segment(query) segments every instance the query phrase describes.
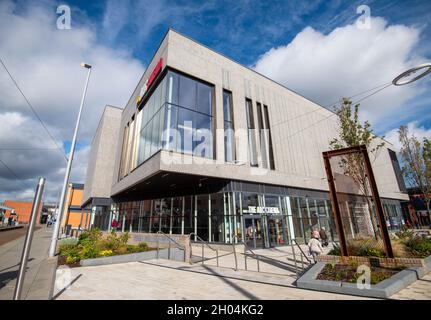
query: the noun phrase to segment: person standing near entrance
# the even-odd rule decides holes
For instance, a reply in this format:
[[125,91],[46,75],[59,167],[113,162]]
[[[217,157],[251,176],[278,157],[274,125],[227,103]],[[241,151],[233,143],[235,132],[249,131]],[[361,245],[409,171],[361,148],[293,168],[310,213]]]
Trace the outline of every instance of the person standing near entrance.
[[118,222],[114,216],[113,222],[112,220],[111,227],[114,232],[118,231],[117,230],[118,224]]
[[319,240],[319,232],[317,231],[318,232],[313,231],[312,234],[312,236],[308,244],[309,250],[310,255],[313,257],[314,263],[317,263],[317,256],[323,253],[323,248]]
[[325,230],[325,226],[324,228],[323,226],[319,232],[319,235],[322,242],[322,246],[325,247],[329,246],[328,245],[328,237]]

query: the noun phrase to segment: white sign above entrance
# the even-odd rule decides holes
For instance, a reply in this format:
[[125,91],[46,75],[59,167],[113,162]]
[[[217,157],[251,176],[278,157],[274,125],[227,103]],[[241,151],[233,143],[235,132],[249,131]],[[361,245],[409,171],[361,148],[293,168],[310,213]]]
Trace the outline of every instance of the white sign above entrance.
[[243,213],[254,214],[260,214],[264,213],[271,214],[280,214],[280,211],[278,207],[270,207],[252,206],[248,206],[248,210],[243,210]]

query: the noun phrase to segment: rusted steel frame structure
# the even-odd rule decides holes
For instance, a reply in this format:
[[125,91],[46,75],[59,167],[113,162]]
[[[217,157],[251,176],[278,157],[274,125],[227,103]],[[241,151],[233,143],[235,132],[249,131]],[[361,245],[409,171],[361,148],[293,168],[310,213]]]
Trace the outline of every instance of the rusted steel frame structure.
[[[340,242],[341,256],[348,256],[347,243],[342,223],[336,188],[335,181],[332,171],[330,160],[332,157],[348,155],[349,154],[362,154],[364,161],[366,173],[369,181],[372,193],[372,197],[380,226],[382,239],[383,239],[385,251],[388,258],[393,258],[394,256],[384,216],[383,209],[372,168],[367,149],[365,145],[362,145],[323,152],[323,156],[332,204],[332,208],[335,220],[337,230]],[[372,208],[369,208],[371,215],[372,213]]]

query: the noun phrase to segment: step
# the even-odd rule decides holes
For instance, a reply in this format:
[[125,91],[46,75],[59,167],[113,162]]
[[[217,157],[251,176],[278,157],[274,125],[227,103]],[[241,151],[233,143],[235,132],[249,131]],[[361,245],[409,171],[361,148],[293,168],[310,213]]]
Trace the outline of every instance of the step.
[[285,275],[273,274],[262,272],[240,270],[236,271],[231,268],[222,267],[218,267],[210,265],[194,264],[192,265],[187,263],[164,259],[141,261],[142,264],[147,264],[164,268],[168,268],[185,271],[186,272],[194,272],[203,274],[207,274],[212,276],[223,277],[240,280],[249,281],[266,284],[281,286],[296,287],[293,283],[296,281],[296,274]]
[[[292,255],[284,253],[277,256],[273,254],[263,254],[259,253],[259,271],[270,274],[287,275],[291,276],[295,274],[299,271],[304,271],[309,265],[305,260],[303,265],[296,255],[295,260]],[[237,266],[238,270],[258,271],[258,265],[257,258],[249,253],[245,254],[242,252],[237,252],[236,256],[237,258],[237,264],[235,264],[235,255],[231,252],[219,251],[218,266],[233,269]],[[217,267],[217,256],[215,252],[210,250],[204,250],[203,260],[205,265]],[[202,262],[202,253],[198,251],[192,251],[192,261],[194,264],[198,264]]]

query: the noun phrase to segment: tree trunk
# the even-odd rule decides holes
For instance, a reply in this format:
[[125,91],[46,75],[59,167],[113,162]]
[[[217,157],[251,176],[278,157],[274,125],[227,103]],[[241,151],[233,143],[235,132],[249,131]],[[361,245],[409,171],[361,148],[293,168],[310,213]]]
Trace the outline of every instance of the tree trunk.
[[366,197],[368,205],[369,210],[368,214],[370,215],[370,218],[372,225],[375,239],[377,240],[380,238],[380,234],[379,230],[375,216],[373,209],[372,202],[370,198],[368,197]]
[[427,211],[429,222],[430,226],[431,225],[431,221],[430,208],[430,200],[426,200],[425,202],[426,202]]

